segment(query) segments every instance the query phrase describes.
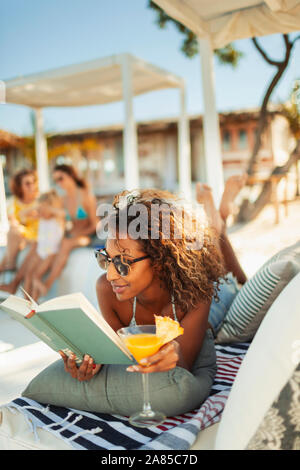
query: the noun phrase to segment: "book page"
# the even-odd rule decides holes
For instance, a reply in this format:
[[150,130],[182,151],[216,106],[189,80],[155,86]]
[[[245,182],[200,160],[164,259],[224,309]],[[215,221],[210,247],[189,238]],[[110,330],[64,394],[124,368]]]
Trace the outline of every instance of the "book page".
[[21,285],[20,288],[27,297],[31,303],[33,309],[34,307],[34,309],[38,308],[39,305],[38,304],[26,291]]
[[124,343],[115,331],[111,327],[102,316],[101,312],[97,311],[96,309],[81,292],[76,292],[78,293],[73,293],[51,299],[39,305],[36,312],[45,312],[49,310],[61,310],[75,308],[81,308],[84,313],[94,322],[96,326],[106,333],[106,334],[113,342],[119,346],[121,350],[127,354],[131,355],[129,351],[124,344]]
[[78,306],[78,302],[80,301],[80,298],[83,294],[79,292],[76,293],[68,294],[50,299],[46,301],[39,305],[38,310],[39,311],[46,311],[50,309],[56,309],[69,308],[74,307],[74,305]]
[[2,305],[16,312],[25,317],[32,309],[32,305],[30,301],[27,300],[17,296],[11,295],[5,301],[0,304],[0,306]]

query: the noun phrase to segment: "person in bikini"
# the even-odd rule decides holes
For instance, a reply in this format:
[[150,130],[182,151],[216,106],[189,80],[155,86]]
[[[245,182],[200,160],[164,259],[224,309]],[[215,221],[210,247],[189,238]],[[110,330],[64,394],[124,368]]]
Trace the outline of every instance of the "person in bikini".
[[97,221],[96,214],[96,198],[89,190],[86,181],[78,175],[77,170],[72,166],[64,164],[54,166],[53,175],[53,180],[64,192],[62,199],[65,212],[66,226],[66,232],[61,244],[60,248],[53,261],[49,274],[45,280],[37,279],[35,283],[36,297],[45,296],[55,281],[60,275],[67,262],[69,256],[73,248],[87,246],[91,243],[91,236],[95,233]]
[[[116,196],[114,202],[115,210],[108,220],[109,231],[105,249],[96,251],[96,256],[101,268],[108,272],[99,277],[96,287],[99,306],[102,314],[111,327],[116,331],[125,326],[137,324],[155,324],[155,315],[168,316],[179,322],[184,329],[183,335],[165,345],[155,354],[146,358],[144,365],[136,365],[128,367],[94,364],[92,358],[86,355],[81,366],[77,368],[74,355],[68,357],[61,351],[65,370],[72,377],[80,381],[89,381],[98,373],[102,379],[105,393],[101,398],[102,412],[128,415],[137,410],[140,390],[140,378],[134,372],[149,373],[150,394],[153,407],[162,411],[168,416],[172,416],[190,411],[201,405],[210,393],[216,371],[216,359],[213,334],[209,322],[212,300],[217,298],[220,284],[227,272],[226,265],[231,263],[231,259],[227,259],[228,249],[222,256],[219,245],[208,225],[203,224],[197,231],[188,229],[194,226],[196,214],[191,210],[187,217],[192,223],[183,225],[178,216],[181,212],[179,199],[167,191],[151,190],[140,190],[133,193],[126,191]],[[130,224],[136,217],[132,215],[139,204],[145,207],[149,216],[147,224],[143,224],[143,236],[135,238],[130,235]],[[124,392],[121,401],[111,390],[109,384],[119,385]],[[164,237],[163,222],[168,216],[172,227],[169,236]],[[158,216],[154,219],[149,215],[154,204],[159,208]],[[201,203],[208,208],[210,197],[208,192],[203,195]],[[158,238],[151,238],[153,228],[157,228]],[[178,238],[173,235],[179,232],[182,236]],[[127,220],[125,227],[122,221]]]
[[29,256],[34,247],[37,237],[39,223],[36,214],[36,203],[39,191],[36,171],[29,169],[22,169],[14,175],[10,183],[12,193],[12,197],[8,199],[7,209],[9,224],[9,231],[7,235],[7,245],[5,254],[0,263],[0,272],[5,271],[12,271],[16,270],[16,263],[19,252],[27,246],[29,249]]
[[[52,258],[47,277],[44,281],[41,276],[35,278],[34,286],[35,292],[35,299],[38,300],[40,296],[45,296],[55,281],[60,275],[67,262],[69,255],[74,248],[82,246],[88,246],[91,241],[91,236],[96,232],[96,200],[93,194],[89,190],[86,181],[80,177],[74,167],[67,165],[56,165],[53,171],[53,178],[56,184],[65,192],[61,199],[63,209],[61,211],[63,217],[66,221],[66,230],[57,252]],[[15,277],[10,283],[1,285],[0,290],[14,294],[17,288],[26,275],[27,271],[30,267],[31,252],[26,258]]]
[[60,245],[64,235],[64,215],[62,211],[62,205],[61,200],[55,190],[50,190],[39,197],[38,202],[39,204],[37,209],[39,217],[39,227],[36,250],[28,261],[28,263],[24,278],[24,289],[35,301],[37,298],[37,294],[35,286],[35,283],[40,280],[49,269],[57,252],[59,251]]

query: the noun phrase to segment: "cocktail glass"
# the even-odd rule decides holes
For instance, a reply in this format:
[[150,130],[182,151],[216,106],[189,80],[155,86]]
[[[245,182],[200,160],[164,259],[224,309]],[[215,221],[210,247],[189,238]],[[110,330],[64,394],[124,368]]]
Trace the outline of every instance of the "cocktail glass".
[[[162,339],[156,336],[156,325],[138,325],[119,329],[117,332],[131,353],[138,363],[143,359],[156,353],[163,344]],[[130,424],[140,427],[156,426],[162,423],[167,417],[161,412],[152,410],[149,397],[149,386],[148,381],[149,377],[148,373],[142,373],[143,395],[143,407],[142,411],[136,413],[129,417]]]

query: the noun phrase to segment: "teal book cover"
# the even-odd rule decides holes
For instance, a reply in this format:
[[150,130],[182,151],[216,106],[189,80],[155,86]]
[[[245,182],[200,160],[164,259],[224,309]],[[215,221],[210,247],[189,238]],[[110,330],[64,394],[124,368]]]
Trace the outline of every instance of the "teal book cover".
[[120,364],[129,365],[135,362],[120,338],[90,302],[81,293],[77,293],[55,298],[38,305],[16,296],[11,296],[0,304],[0,308],[21,323],[55,351],[63,350],[68,356],[72,351],[76,356],[76,361],[79,365],[86,353],[93,358],[95,363],[102,364]]

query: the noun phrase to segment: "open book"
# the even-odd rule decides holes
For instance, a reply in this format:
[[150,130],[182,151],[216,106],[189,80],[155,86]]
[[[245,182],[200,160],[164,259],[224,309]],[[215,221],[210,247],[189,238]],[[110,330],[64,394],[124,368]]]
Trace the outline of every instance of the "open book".
[[47,301],[39,305],[25,292],[30,300],[12,295],[0,304],[0,309],[10,314],[13,318],[21,323],[51,348],[56,351],[62,350],[68,357],[72,351],[76,356],[76,362],[80,364],[85,354],[91,355],[95,363],[104,364],[131,364],[135,362],[121,339],[105,320],[102,316],[86,298],[82,293],[77,293],[61,296]]

